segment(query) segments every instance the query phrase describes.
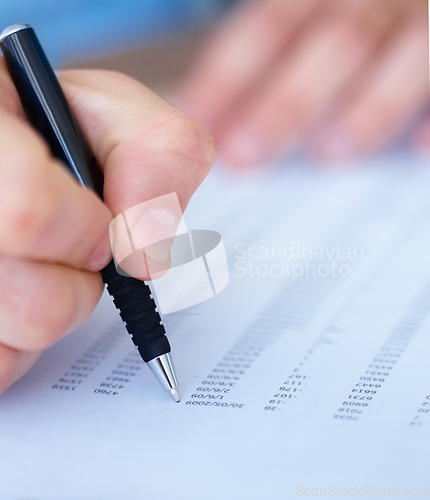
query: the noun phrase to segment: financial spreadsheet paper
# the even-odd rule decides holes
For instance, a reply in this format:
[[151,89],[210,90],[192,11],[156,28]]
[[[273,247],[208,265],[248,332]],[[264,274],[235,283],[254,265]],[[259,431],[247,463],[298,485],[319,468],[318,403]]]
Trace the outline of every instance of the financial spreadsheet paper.
[[214,170],[193,199],[185,215],[189,228],[220,231],[228,254],[230,282],[224,291],[204,303],[164,317],[183,399],[177,405],[161,389],[139,357],[108,296],[104,297],[92,317],[83,326],[46,351],[35,367],[0,398],[0,498],[59,500],[133,499],[182,500],[329,498],[351,496],[401,496],[430,496],[430,172],[428,160],[394,152],[365,163],[339,169],[316,168],[298,160],[245,175],[228,174],[220,167]]

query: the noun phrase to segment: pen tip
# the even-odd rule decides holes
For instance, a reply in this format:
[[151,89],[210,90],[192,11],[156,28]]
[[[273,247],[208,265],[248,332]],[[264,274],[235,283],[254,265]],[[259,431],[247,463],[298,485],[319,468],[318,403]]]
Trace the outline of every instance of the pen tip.
[[177,388],[172,388],[169,392],[172,397],[176,402],[180,402],[180,397],[179,392]]

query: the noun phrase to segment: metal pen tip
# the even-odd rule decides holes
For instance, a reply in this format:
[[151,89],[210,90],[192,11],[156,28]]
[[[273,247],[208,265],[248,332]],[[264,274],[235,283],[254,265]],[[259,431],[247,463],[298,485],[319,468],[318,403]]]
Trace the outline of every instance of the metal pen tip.
[[172,397],[176,402],[180,402],[180,396],[179,392],[177,388],[172,388],[169,392]]
[[180,402],[180,397],[178,389],[178,385],[172,363],[170,357],[170,353],[165,353],[147,362],[148,366],[151,370],[164,389],[170,393],[172,397],[176,402]]

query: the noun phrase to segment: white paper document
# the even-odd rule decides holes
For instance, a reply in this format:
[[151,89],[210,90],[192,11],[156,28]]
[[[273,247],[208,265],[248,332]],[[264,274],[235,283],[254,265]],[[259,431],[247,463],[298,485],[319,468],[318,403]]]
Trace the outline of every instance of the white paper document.
[[139,499],[162,500],[232,500],[357,497],[430,497],[430,171],[425,160],[394,153],[341,171],[313,168],[300,161],[244,176],[228,174],[216,168],[197,193],[185,215],[189,229],[211,229],[221,233],[228,258],[230,281],[225,290],[207,301],[164,318],[183,400],[177,404],[163,391],[139,357],[109,297],[105,297],[87,323],[45,352],[35,367],[0,398],[0,499],[63,500]]

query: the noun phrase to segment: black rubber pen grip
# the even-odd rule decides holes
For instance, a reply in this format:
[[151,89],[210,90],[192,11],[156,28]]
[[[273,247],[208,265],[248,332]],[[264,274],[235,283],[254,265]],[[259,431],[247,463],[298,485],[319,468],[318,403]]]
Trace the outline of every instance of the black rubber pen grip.
[[[19,95],[29,122],[38,130],[48,143],[53,155],[61,160],[83,186],[94,190],[103,200],[103,178],[101,172],[85,138],[69,106],[56,76],[46,57],[33,29],[26,25],[16,25],[15,31],[2,37],[0,44],[8,69]],[[170,347],[162,324],[149,288],[144,282],[118,274],[112,260],[101,274],[127,328],[144,361],[148,361],[163,354],[170,352]]]
[[142,358],[146,362],[170,351],[170,346],[167,338],[165,335],[165,328],[161,323],[161,319],[155,308],[155,303],[151,296],[150,288],[143,282],[130,277],[126,277],[117,273],[114,262],[112,260],[101,272],[104,281],[107,285],[108,292],[113,296],[115,305],[119,309],[121,317],[126,324],[127,330],[132,337],[133,342],[137,347]]

